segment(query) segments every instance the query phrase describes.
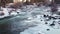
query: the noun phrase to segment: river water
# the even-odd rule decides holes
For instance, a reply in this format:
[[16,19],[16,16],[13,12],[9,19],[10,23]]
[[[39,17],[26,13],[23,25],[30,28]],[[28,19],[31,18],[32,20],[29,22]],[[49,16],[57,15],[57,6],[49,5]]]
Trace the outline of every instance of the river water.
[[[52,15],[51,11],[50,13],[50,7],[46,7],[42,6],[44,7],[39,7],[31,8],[33,7],[29,8],[26,8],[21,11],[23,12],[19,12],[21,13],[15,16],[6,17],[2,19],[0,19],[0,34],[24,34],[26,31],[26,34],[28,30],[29,31],[33,29],[33,32],[32,30],[33,34],[34,32],[33,33],[34,29],[38,28],[37,29],[37,30],[41,30],[39,29],[40,24],[44,24],[40,26],[43,27],[41,29],[43,28],[42,32],[44,29],[45,28],[48,26],[49,28],[50,26],[49,25],[55,20],[55,21],[59,21],[59,19],[55,19],[57,20],[53,19],[49,19],[48,21],[45,21],[49,18],[45,17],[44,16],[44,15],[53,16],[54,17],[54,15]],[[43,25],[46,23],[45,22],[49,22],[48,23],[47,25]],[[50,27],[53,28],[54,28],[56,27]],[[58,27],[56,25],[57,29]],[[56,14],[56,16],[57,16],[57,15]],[[39,25],[39,26],[38,27],[38,25]],[[30,28],[30,29],[29,30],[29,28]],[[20,33],[21,32],[23,33]],[[29,32],[28,31],[28,33],[29,33]]]

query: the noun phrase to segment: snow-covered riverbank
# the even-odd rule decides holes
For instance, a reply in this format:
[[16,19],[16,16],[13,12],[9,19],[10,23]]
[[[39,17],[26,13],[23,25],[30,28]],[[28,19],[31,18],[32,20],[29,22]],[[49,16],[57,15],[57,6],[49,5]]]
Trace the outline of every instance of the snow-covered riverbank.
[[[60,23],[59,25],[60,21],[60,15],[56,14],[57,13],[52,14],[52,12],[51,12],[49,7],[45,8],[47,7],[42,8],[40,6],[39,8],[35,8],[30,12],[28,13],[31,15],[28,19],[30,20],[25,20],[24,22],[25,24],[28,23],[28,25],[35,24],[36,26],[35,27],[31,27],[27,29],[22,32],[19,33],[22,34],[60,34]],[[30,23],[32,24],[29,24]]]
[[[11,17],[11,18],[0,21],[2,23],[3,22],[3,23],[8,23],[9,25],[8,25],[10,28],[8,30],[15,33],[14,34],[17,34],[16,32],[19,32],[20,34],[57,34],[58,31],[58,34],[60,34],[59,30],[60,31],[60,15],[57,14],[52,14],[50,7],[45,7],[45,6],[37,7],[38,6],[28,5],[21,8],[21,9],[17,9],[16,10],[14,9],[12,10],[12,8],[9,8],[7,9],[7,8],[3,8],[4,9],[5,16],[10,16],[10,15],[19,15],[15,17]],[[10,11],[12,10],[11,14],[10,14]],[[18,14],[19,13],[19,14]],[[3,21],[4,21],[4,22]]]

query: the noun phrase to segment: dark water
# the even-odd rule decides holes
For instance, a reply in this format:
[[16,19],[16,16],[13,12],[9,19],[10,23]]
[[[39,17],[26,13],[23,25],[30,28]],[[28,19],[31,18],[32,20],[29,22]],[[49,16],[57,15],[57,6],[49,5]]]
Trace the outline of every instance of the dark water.
[[26,25],[25,25],[21,22],[28,19],[26,18],[27,17],[23,18],[21,16],[17,16],[11,17],[13,16],[9,17],[8,17],[0,20],[0,34],[20,34],[20,32],[21,32],[28,28],[28,27],[32,27],[33,25],[30,26]]

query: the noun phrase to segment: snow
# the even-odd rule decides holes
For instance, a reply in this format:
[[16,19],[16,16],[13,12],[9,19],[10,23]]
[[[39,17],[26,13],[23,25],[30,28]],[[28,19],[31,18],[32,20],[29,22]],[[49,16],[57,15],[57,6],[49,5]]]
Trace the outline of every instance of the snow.
[[3,8],[3,11],[4,15],[2,16],[0,16],[0,18],[5,18],[3,17],[9,16],[8,12],[6,8]]
[[[50,7],[45,7],[45,6],[37,7],[36,5],[27,5],[27,6],[23,6],[22,9],[16,9],[16,10],[11,8],[2,8],[3,9],[3,11],[5,13],[5,15],[1,16],[0,17],[11,16],[11,15],[18,15],[18,13],[19,13],[19,16],[16,16],[15,19],[14,18],[12,18],[8,20],[13,20],[11,22],[14,22],[11,25],[14,25],[14,26],[12,26],[12,32],[13,30],[21,28],[21,29],[29,27],[28,29],[25,29],[24,31],[20,32],[20,34],[60,34],[60,24],[57,23],[60,23],[60,19],[57,18],[60,18],[60,15],[57,15],[57,14],[52,14]],[[54,22],[55,25],[54,26],[50,26]],[[33,26],[34,25],[37,25],[33,27],[29,27],[29,26],[31,26],[31,25]],[[20,19],[25,19],[25,20],[22,20],[20,21]],[[10,11],[12,12],[9,14]],[[48,24],[45,24],[47,22]],[[22,27],[20,27],[21,25]],[[15,28],[16,26],[17,28]],[[44,15],[45,15],[45,18]],[[17,13],[17,12],[19,12]],[[26,19],[25,18],[26,18]],[[56,19],[55,19],[56,18]]]
[[[23,32],[19,33],[22,34],[40,34],[38,33],[45,34],[57,34],[58,33],[59,34],[59,32],[60,34],[59,29],[54,29],[48,26],[42,24],[38,24],[38,26],[34,27],[28,29]],[[45,30],[47,29],[50,29],[50,31]]]
[[17,15],[17,13],[16,12],[12,12],[11,15]]
[[[60,27],[59,27],[60,25],[58,23],[60,21],[60,19],[53,19],[53,18],[49,19],[49,17],[48,16],[52,16],[52,17],[55,17],[58,16],[59,17],[59,15],[55,14],[52,15],[52,12],[50,12],[51,9],[49,7],[46,8],[46,7],[43,7],[43,8],[42,7],[33,8],[33,10],[30,11],[30,12],[28,12],[28,15],[30,15],[28,19],[29,19],[24,21],[26,25],[28,23],[30,26],[32,24],[38,25],[34,27],[30,27],[31,28],[25,29],[23,32],[20,32],[20,34],[60,34],[59,30],[60,31]],[[54,20],[55,21],[54,25],[55,24],[55,26],[50,26],[50,24],[52,24]],[[45,24],[45,22],[47,22],[48,24]],[[47,17],[44,17],[45,14]],[[47,19],[48,21],[46,21]],[[47,30],[48,28],[49,30]],[[47,16],[47,15],[49,15]],[[27,11],[28,11],[28,10]],[[48,19],[49,19],[49,20]]]
[[0,17],[1,18],[7,17],[13,15],[15,16],[18,15],[19,12],[20,15],[21,9],[17,9],[9,8],[2,8],[4,7],[0,8],[3,10],[1,12],[0,10],[0,14],[2,12],[5,14],[1,16]]

